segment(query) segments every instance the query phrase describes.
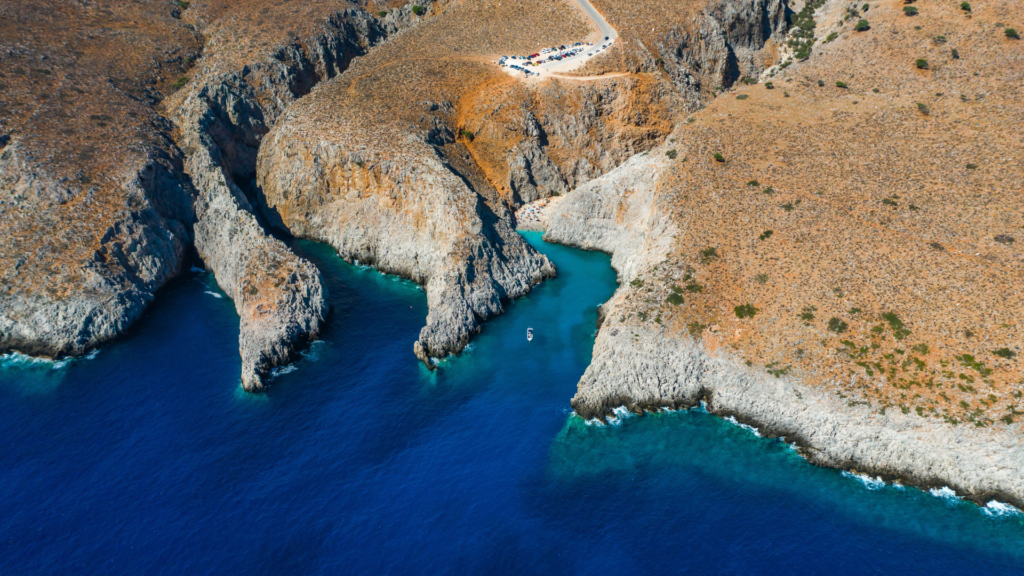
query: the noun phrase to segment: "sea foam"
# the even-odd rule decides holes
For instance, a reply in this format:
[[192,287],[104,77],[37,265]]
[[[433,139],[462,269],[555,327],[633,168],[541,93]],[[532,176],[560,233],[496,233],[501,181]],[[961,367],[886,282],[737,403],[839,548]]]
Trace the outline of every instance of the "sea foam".
[[993,500],[988,502],[985,506],[981,508],[981,512],[985,515],[991,517],[1002,517],[1019,516],[1024,514],[1021,510],[1009,504],[1004,503]]
[[753,433],[756,437],[762,437],[757,428],[740,422],[733,416],[726,416],[724,420],[736,426],[749,431]]
[[875,491],[883,488],[887,485],[881,477],[872,477],[865,474],[855,473],[848,471],[842,471],[843,476],[855,479],[860,482],[869,490]]
[[205,294],[208,294],[215,297],[219,299],[223,297],[221,294],[211,291],[204,291]]

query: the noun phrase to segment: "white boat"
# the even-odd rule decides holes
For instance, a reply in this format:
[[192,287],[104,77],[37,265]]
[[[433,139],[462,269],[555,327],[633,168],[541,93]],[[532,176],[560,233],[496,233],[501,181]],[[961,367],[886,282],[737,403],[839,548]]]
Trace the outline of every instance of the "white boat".
[[527,339],[528,341],[532,341],[533,337],[533,330],[532,328],[528,328],[527,333]]

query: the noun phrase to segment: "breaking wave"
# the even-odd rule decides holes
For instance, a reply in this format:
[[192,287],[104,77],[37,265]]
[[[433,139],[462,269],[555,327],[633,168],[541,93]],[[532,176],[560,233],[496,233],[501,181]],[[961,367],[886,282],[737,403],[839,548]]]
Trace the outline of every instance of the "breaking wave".
[[846,477],[855,479],[860,482],[869,490],[875,491],[884,488],[886,485],[885,481],[880,477],[874,477],[864,474],[847,471],[842,471],[842,475]]

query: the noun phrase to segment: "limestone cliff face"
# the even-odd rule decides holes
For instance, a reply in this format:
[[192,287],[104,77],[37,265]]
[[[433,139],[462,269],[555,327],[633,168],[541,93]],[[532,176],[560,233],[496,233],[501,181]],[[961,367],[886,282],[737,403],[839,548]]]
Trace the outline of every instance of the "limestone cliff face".
[[187,92],[174,100],[174,117],[179,128],[178,144],[189,153],[185,168],[197,188],[195,245],[200,256],[215,275],[220,287],[231,297],[241,318],[240,347],[243,386],[248,390],[260,389],[269,370],[294,358],[296,349],[317,336],[328,311],[323,281],[316,267],[293,254],[282,242],[268,235],[257,219],[257,211],[240,186],[249,187],[255,175],[256,154],[265,133],[287,106],[307,93],[320,79],[339,74],[350,60],[384,37],[378,22],[361,9],[349,8],[329,14],[301,40],[291,39],[255,59],[238,57],[231,44],[237,31],[231,25],[214,26],[206,60]]
[[78,354],[121,335],[145,310],[162,284],[180,272],[191,239],[192,189],[177,177],[182,163],[171,148],[141,150],[115,166],[105,182],[54,176],[61,173],[39,157],[40,150],[18,137],[0,151],[0,226],[4,239],[0,267],[0,351],[15,350],[28,354],[55,357]]
[[442,159],[431,145],[413,136],[405,137],[404,153],[380,160],[332,142],[307,138],[301,124],[284,122],[270,134],[260,153],[259,184],[268,204],[292,234],[329,243],[346,260],[372,264],[382,271],[410,278],[426,288],[430,312],[413,351],[426,363],[462,349],[487,317],[500,313],[506,300],[525,294],[532,285],[555,272],[548,260],[528,246],[500,216]]

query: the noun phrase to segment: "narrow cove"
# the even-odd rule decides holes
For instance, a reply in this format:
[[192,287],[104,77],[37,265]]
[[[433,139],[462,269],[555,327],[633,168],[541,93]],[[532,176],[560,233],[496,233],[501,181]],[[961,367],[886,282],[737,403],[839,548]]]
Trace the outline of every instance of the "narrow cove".
[[323,337],[293,369],[280,370],[267,394],[246,394],[238,385],[237,317],[209,274],[189,274],[161,292],[156,304],[136,329],[92,358],[55,365],[8,356],[0,360],[0,484],[0,570],[4,573],[382,573],[543,573],[548,574],[686,572],[743,574],[818,573],[826,562],[830,573],[954,573],[1019,574],[1024,560],[1024,518],[988,515],[975,506],[910,489],[877,485],[806,463],[787,446],[696,410],[628,418],[617,426],[593,427],[572,416],[568,403],[591,356],[598,305],[612,295],[616,281],[607,256],[544,243],[532,232],[523,235],[558,266],[558,274],[488,322],[467,351],[431,374],[412,355],[411,348],[427,311],[425,294],[412,283],[342,262],[326,245],[295,241],[291,247],[322,269],[335,310]]

